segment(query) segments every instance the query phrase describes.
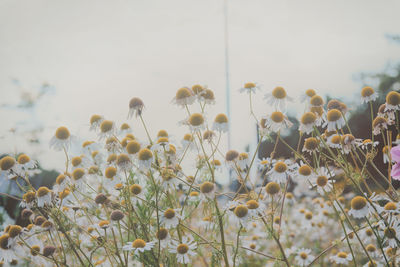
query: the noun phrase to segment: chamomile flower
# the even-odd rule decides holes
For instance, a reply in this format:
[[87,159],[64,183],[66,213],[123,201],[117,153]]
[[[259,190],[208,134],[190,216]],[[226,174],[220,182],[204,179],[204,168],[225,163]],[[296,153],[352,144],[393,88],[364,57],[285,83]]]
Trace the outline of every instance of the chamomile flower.
[[307,89],[305,92],[300,95],[300,100],[302,103],[306,102],[308,104],[311,98],[315,95],[316,95],[316,91],[313,89]]
[[330,192],[333,188],[333,182],[330,178],[334,176],[335,175],[333,171],[331,170],[328,171],[326,168],[322,167],[317,171],[317,174],[315,178],[315,181],[312,182],[312,185],[317,187],[317,190],[320,195],[324,195],[326,191],[327,192]]
[[229,123],[228,122],[228,118],[225,114],[221,113],[216,116],[213,125],[213,130],[215,130],[221,132],[227,132],[228,130]]
[[197,244],[193,241],[191,237],[183,236],[182,238],[182,242],[180,242],[173,240],[171,242],[169,252],[175,254],[176,254],[177,262],[184,264],[188,264],[190,260],[188,256],[192,256],[196,255],[195,251],[193,251],[197,248]]
[[150,251],[154,246],[156,242],[152,241],[153,242],[147,242],[142,239],[137,239],[132,242],[129,242],[121,248],[126,251],[133,251],[135,255],[139,255],[139,253],[143,253],[146,251]]
[[289,170],[288,161],[278,161],[274,163],[273,167],[267,174],[271,181],[283,184],[287,181],[288,175],[290,174]]
[[297,170],[297,171],[294,176],[297,180],[302,181],[306,181],[312,178],[313,176],[313,172],[310,166],[309,166],[305,164],[301,163],[301,165]]
[[337,149],[341,148],[341,144],[342,138],[340,135],[335,133],[335,134],[330,135],[327,139],[327,143],[329,146],[329,147],[333,148],[337,148]]
[[357,142],[357,141],[353,135],[351,134],[346,134],[341,137],[341,142],[343,150],[344,153],[347,154],[356,146]]
[[127,171],[131,169],[132,165],[132,161],[128,155],[124,153],[122,153],[118,155],[115,161],[119,169],[123,171]]
[[192,91],[187,87],[183,87],[179,89],[178,89],[175,96],[172,102],[180,106],[184,106],[193,104],[196,98],[195,97]]
[[385,111],[396,111],[400,109],[400,95],[399,93],[395,91],[390,91],[386,96],[386,102]]
[[303,114],[300,120],[299,132],[300,131],[304,133],[309,134],[313,131],[314,127],[316,124],[317,116],[312,112],[307,112]]
[[99,134],[100,140],[105,139],[111,137],[115,134],[115,124],[113,121],[107,120],[103,120],[100,125],[100,132]]
[[318,149],[319,145],[319,140],[314,137],[310,137],[306,139],[305,139],[302,151],[305,152],[307,152],[311,154]]
[[216,186],[214,183],[207,181],[205,182],[203,182],[200,186],[200,195],[202,199],[213,199],[215,195]]
[[36,193],[38,207],[43,207],[50,204],[52,200],[52,193],[47,187],[43,186],[38,189]]
[[247,209],[248,207],[249,216],[254,217],[259,217],[258,213],[259,214],[263,214],[266,207],[265,207],[264,203],[258,201],[254,199],[250,199],[252,200],[248,200],[246,203]]
[[289,128],[293,125],[288,119],[286,115],[279,111],[274,111],[276,112],[271,113],[271,115],[263,118],[266,120],[266,125],[268,129],[274,132],[278,132],[285,129]]
[[379,146],[379,141],[374,141],[373,143],[371,139],[366,139],[362,141],[359,145],[361,148],[366,150],[370,148],[368,147],[375,148],[378,144]]
[[193,148],[195,147],[194,143],[194,139],[192,134],[188,133],[186,134],[185,134],[181,142],[181,143],[184,148],[189,147],[189,148]]
[[90,130],[93,131],[97,131],[100,127],[100,125],[104,119],[104,117],[100,115],[96,114],[95,114],[91,116],[90,121]]
[[284,111],[286,107],[286,102],[292,100],[287,94],[284,88],[279,86],[273,89],[272,92],[265,95],[264,99],[266,99],[268,104],[272,106],[274,106],[275,109],[282,111]]
[[192,131],[196,131],[204,129],[205,125],[205,119],[203,115],[199,113],[194,113],[190,115],[190,116],[186,121],[185,123],[190,127]]
[[175,210],[170,208],[166,210],[165,210],[162,215],[161,218],[161,224],[162,224],[168,229],[175,228],[179,223],[180,216],[177,210]]
[[369,215],[370,214],[370,210],[369,205],[365,197],[361,196],[355,196],[351,201],[351,208],[349,212],[347,212],[355,218],[363,218]]
[[384,207],[384,212],[387,214],[396,214],[400,213],[400,206],[399,204],[395,202],[390,201],[386,203]]
[[361,91],[361,103],[367,103],[373,101],[374,101],[378,98],[378,94],[376,93],[372,87],[366,86]]
[[142,200],[140,199],[145,199],[145,189],[139,184],[131,184],[129,188],[131,199],[131,200],[133,203],[137,203]]
[[6,175],[5,176],[9,179],[11,179],[15,177],[19,170],[16,160],[13,157],[9,156],[4,156],[0,161],[0,174]]
[[130,133],[132,133],[132,129],[128,123],[124,123],[122,124],[121,125],[119,131],[119,135],[124,136]]
[[256,158],[256,163],[257,169],[261,172],[265,171],[271,164],[271,160],[268,156],[268,158],[261,158],[263,159]]
[[313,107],[323,107],[324,103],[324,101],[322,97],[318,95],[315,95],[310,98],[310,106]]
[[393,125],[395,122],[395,110],[392,110],[386,109],[386,104],[382,104],[378,109],[377,116],[383,117],[386,118],[389,125]]
[[168,229],[160,227],[156,234],[156,239],[157,237],[158,242],[160,242],[161,249],[162,248],[166,248],[171,239],[170,236]]
[[373,120],[372,127],[373,127],[373,131],[374,135],[378,135],[385,130],[387,130],[388,124],[387,119],[383,117],[378,116]]
[[336,109],[332,109],[328,111],[327,116],[327,120],[325,124],[323,125],[327,126],[327,128],[328,132],[333,131],[339,130],[345,125],[345,121],[342,114],[340,110]]
[[[398,247],[397,240],[399,240],[400,238],[400,224],[398,220],[393,220],[389,226],[386,226],[382,227],[382,231],[381,232],[385,238],[385,244],[386,242],[388,246],[392,248],[396,248]],[[381,224],[383,224],[382,226],[384,225],[383,221]]]
[[22,154],[18,156],[17,160],[18,164],[18,167],[20,171],[27,171],[33,169],[37,167],[37,163],[33,160],[27,155],[26,154]]
[[50,143],[50,147],[58,151],[65,149],[68,150],[71,144],[71,136],[69,131],[66,127],[62,126],[58,128],[57,129],[54,136],[51,138]]
[[344,265],[348,265],[352,259],[353,259],[351,254],[349,253],[343,252],[339,252],[335,255],[330,257],[330,260],[337,264]]
[[370,261],[369,261],[362,266],[364,267],[381,267],[385,266],[381,263],[374,260]]
[[311,249],[301,248],[299,248],[296,253],[295,260],[300,266],[306,266],[310,264],[315,258],[316,257],[311,254],[312,253]]
[[260,87],[257,83],[250,82],[246,83],[245,83],[243,87],[238,90],[242,93],[244,92],[249,94],[252,93],[253,93],[257,92],[255,91],[260,89]]
[[210,104],[215,104],[215,99],[214,92],[210,89],[206,88],[199,96],[199,101],[203,101],[206,104],[212,105]]
[[233,214],[232,217],[235,222],[245,227],[247,223],[250,218],[250,214],[247,205],[239,204],[237,204],[232,213]]
[[134,114],[136,117],[141,115],[144,107],[144,103],[143,102],[140,98],[135,97],[131,99],[129,103],[129,109],[128,118],[131,118]]

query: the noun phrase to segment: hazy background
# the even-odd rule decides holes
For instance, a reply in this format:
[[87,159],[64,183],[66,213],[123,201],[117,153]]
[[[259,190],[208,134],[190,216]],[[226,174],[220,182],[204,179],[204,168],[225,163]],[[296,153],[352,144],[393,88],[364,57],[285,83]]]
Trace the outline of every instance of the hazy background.
[[[213,118],[216,113],[225,112],[224,0],[102,1],[0,0],[0,153],[27,152],[34,154],[46,168],[63,166],[63,154],[48,150],[48,142],[58,126],[66,125],[72,133],[88,139],[96,139],[94,133],[88,133],[89,119],[94,112],[121,123],[126,121],[129,99],[134,96],[142,97],[146,105],[144,116],[154,136],[159,129],[167,129],[178,141],[187,130],[177,126],[177,121],[183,119],[185,113],[170,103],[177,88],[198,83],[208,85],[216,93],[217,104],[207,112]],[[229,0],[228,13],[232,109],[232,148],[242,150],[254,137],[254,129],[249,116],[247,95],[239,94],[238,90],[247,80],[263,84],[263,91],[255,102],[256,112],[260,117],[271,110],[260,97],[277,85],[284,86],[292,97],[297,97],[307,88],[315,88],[320,94],[351,99],[357,96],[363,84],[357,77],[360,72],[392,71],[392,62],[400,60],[400,46],[386,39],[385,34],[398,34],[400,22],[400,1],[253,1]],[[129,121],[135,135],[143,136],[142,127],[135,118]],[[49,84],[43,96],[37,97],[44,82]],[[374,86],[374,80],[368,80],[368,84]]]

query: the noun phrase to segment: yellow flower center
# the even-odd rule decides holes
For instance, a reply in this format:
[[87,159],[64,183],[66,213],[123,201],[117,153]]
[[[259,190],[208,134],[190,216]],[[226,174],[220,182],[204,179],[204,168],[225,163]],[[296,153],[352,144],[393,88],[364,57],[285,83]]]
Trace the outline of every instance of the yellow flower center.
[[374,93],[374,89],[368,86],[366,87],[364,87],[361,91],[361,96],[365,98],[365,97],[369,97],[370,96]]
[[355,210],[360,210],[366,206],[367,205],[367,201],[364,197],[360,196],[358,196],[354,197],[351,201],[351,208]]
[[164,217],[168,219],[171,219],[175,217],[175,211],[172,209],[167,209],[164,213]]
[[207,181],[205,182],[202,184],[201,183],[200,190],[201,192],[206,194],[212,192],[212,191],[214,188],[214,184],[210,182]]
[[327,120],[331,122],[334,122],[340,119],[342,116],[341,112],[337,109],[332,109],[327,112]]
[[66,127],[62,126],[63,127],[59,127],[56,131],[55,135],[57,139],[64,140],[68,139],[70,135],[69,131]]
[[274,182],[270,182],[266,185],[265,189],[268,194],[272,195],[276,194],[280,191],[280,187],[278,183]]
[[187,253],[189,249],[188,245],[184,244],[179,244],[177,247],[177,252],[180,254],[185,254]]
[[135,248],[144,248],[146,246],[146,242],[142,239],[137,239],[133,242],[132,243],[132,247]]
[[189,124],[193,126],[199,126],[203,124],[204,122],[204,118],[202,114],[199,113],[196,113],[192,114],[189,118]]
[[282,99],[286,97],[286,92],[284,88],[279,86],[275,88],[274,88],[272,92],[272,96],[275,98],[280,99]]
[[244,218],[248,213],[248,208],[244,205],[239,205],[234,209],[234,213],[237,217],[241,218]]
[[311,124],[315,122],[317,118],[315,114],[316,113],[311,112],[307,112],[303,114],[301,118],[301,123],[307,125],[307,124]]
[[272,121],[274,121],[276,123],[280,123],[284,120],[284,116],[282,112],[276,111],[272,113],[270,117]]

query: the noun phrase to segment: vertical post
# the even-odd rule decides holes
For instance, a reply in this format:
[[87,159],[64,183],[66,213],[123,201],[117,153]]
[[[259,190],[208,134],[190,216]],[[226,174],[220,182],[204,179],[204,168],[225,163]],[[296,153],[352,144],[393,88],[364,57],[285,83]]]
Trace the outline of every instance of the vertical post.
[[228,150],[232,149],[231,148],[231,127],[230,96],[230,90],[229,69],[229,47],[228,43],[229,39],[228,24],[228,0],[223,0],[224,2],[224,30],[225,52],[225,61],[226,91],[226,112],[228,119],[228,128],[229,130],[227,134],[228,142]]

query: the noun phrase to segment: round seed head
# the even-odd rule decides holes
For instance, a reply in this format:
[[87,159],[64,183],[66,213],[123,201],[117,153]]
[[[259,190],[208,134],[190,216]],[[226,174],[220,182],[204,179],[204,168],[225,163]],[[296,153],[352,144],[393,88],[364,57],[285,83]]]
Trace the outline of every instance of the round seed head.
[[396,106],[400,104],[400,95],[399,93],[395,91],[393,91],[389,92],[386,96],[386,103],[390,104],[391,105]]
[[214,188],[214,184],[211,182],[205,181],[207,182],[202,183],[200,186],[200,190],[201,192],[207,194],[205,193],[209,193],[212,192]]
[[75,156],[77,157],[73,157],[71,160],[71,164],[75,167],[82,163],[82,158],[80,156]]
[[109,167],[107,167],[105,171],[105,177],[109,179],[113,179],[111,178],[115,177],[116,173],[117,173],[117,169],[115,167],[111,166]]
[[210,89],[206,89],[204,93],[202,93],[202,97],[207,100],[211,101],[215,101],[213,100],[215,99],[213,91]]
[[200,194],[196,191],[191,191],[193,192],[190,192],[189,196],[194,197],[198,197],[199,195]]
[[34,221],[34,224],[37,226],[41,226],[46,220],[46,218],[42,216],[37,216]]
[[95,199],[95,203],[98,204],[103,204],[108,200],[107,196],[102,193],[101,193],[97,195]]
[[395,202],[389,202],[385,204],[384,209],[387,211],[392,211],[397,209],[397,206]]
[[313,95],[315,96],[312,96],[310,100],[310,104],[313,106],[322,106],[324,105],[324,101],[322,97],[318,95]]
[[317,177],[316,184],[321,187],[322,187],[326,186],[328,182],[328,178],[325,176],[322,175]]
[[0,166],[1,170],[6,171],[12,168],[15,164],[15,159],[10,156],[7,156],[3,157],[0,161]]
[[347,258],[347,253],[343,252],[339,252],[338,254],[337,252],[337,256],[340,258]]
[[8,231],[9,237],[13,238],[19,235],[22,231],[22,227],[18,225],[13,225],[9,227]]
[[231,150],[227,152],[225,157],[226,161],[233,161],[237,159],[239,155],[239,153],[238,152],[234,150]]
[[278,183],[274,182],[270,182],[266,185],[265,189],[268,194],[273,195],[277,194],[280,190],[280,187]]
[[377,116],[379,117],[376,117],[373,121],[373,128],[378,127],[382,127],[382,126],[387,124],[387,120],[383,117]]
[[41,227],[44,228],[48,229],[52,227],[53,227],[53,223],[47,220],[41,224]]
[[203,134],[203,140],[212,140],[212,137],[215,136],[214,132],[210,130],[206,130]]
[[278,99],[282,99],[286,97],[286,92],[284,88],[279,86],[273,89],[272,94],[273,97]]
[[114,152],[113,154],[110,154],[107,159],[107,163],[110,163],[108,164],[112,163],[117,160],[117,156]]
[[200,85],[197,84],[192,86],[192,91],[195,92],[193,93],[197,95],[203,92],[204,91],[204,87]]
[[144,148],[140,150],[138,156],[139,160],[145,161],[151,159],[153,157],[153,153],[148,148]]
[[68,139],[70,137],[70,133],[68,129],[66,127],[62,126],[60,127],[56,130],[56,131],[55,135],[57,139],[64,140]]
[[176,98],[177,100],[181,100],[192,96],[192,93],[190,89],[186,87],[181,87],[183,88],[178,89],[176,93]]
[[130,186],[130,191],[132,194],[137,195],[141,193],[142,191],[142,187],[138,184],[134,184]]
[[244,88],[249,89],[256,87],[256,84],[252,82],[247,82],[249,83],[245,83]]
[[146,242],[142,239],[137,239],[133,242],[132,243],[132,247],[137,248],[144,248],[146,246]]
[[358,196],[354,197],[351,201],[351,208],[355,210],[360,210],[366,206],[367,205],[367,201],[364,197],[360,196]]
[[131,141],[127,143],[126,148],[127,152],[130,154],[135,154],[140,151],[141,146],[140,143],[134,140],[135,141]]
[[43,250],[43,256],[48,257],[53,255],[56,249],[55,247],[51,245],[48,245],[44,247]]
[[9,238],[10,238],[8,234],[7,233],[0,236],[0,247],[4,250],[5,250],[9,249],[9,245],[8,244]]
[[100,125],[100,129],[102,133],[106,133],[112,130],[114,125],[115,124],[111,121],[109,120],[104,120]]
[[97,114],[95,114],[91,116],[90,120],[90,124],[92,124],[100,122],[102,120],[102,116]]
[[258,201],[254,200],[250,200],[246,202],[246,204],[248,208],[248,209],[253,210],[258,208],[259,206],[259,205]]
[[202,114],[198,113],[193,113],[189,118],[189,124],[192,126],[199,126],[203,124],[204,122],[204,118]]
[[123,154],[119,154],[117,157],[117,165],[119,165],[119,166],[127,164],[131,162],[129,156],[127,154],[121,153]]
[[317,149],[318,147],[319,142],[316,138],[312,137],[306,139],[304,145],[307,150],[312,150],[310,151]]
[[311,124],[315,122],[317,118],[315,114],[316,113],[311,112],[307,112],[303,114],[301,118],[301,123],[306,125],[307,124]]
[[144,107],[144,103],[143,102],[140,98],[135,97],[131,99],[129,103],[129,108],[131,109],[135,109],[140,110]]
[[222,114],[219,114],[216,116],[214,121],[217,123],[223,124],[221,123],[226,123],[228,122],[228,118],[225,114],[221,113]]
[[111,213],[110,218],[111,220],[115,221],[119,221],[123,219],[124,217],[124,213],[120,210],[115,210]]
[[23,211],[22,209],[21,216],[23,219],[29,219],[30,217],[33,213],[32,211],[28,209],[24,209]]
[[330,100],[327,104],[327,109],[329,110],[334,109],[336,109],[340,110],[341,108],[342,103],[339,101],[335,99]]
[[85,172],[86,171],[82,168],[79,168],[75,169],[72,173],[72,178],[76,181],[80,179],[84,176]]
[[314,97],[312,96],[316,95],[316,91],[312,89],[307,89],[309,90],[306,90],[305,94],[309,97]]
[[27,203],[31,203],[33,200],[34,202],[34,200],[36,196],[35,192],[30,191],[26,193],[23,196],[23,200]]
[[167,131],[165,130],[160,130],[157,135],[157,137],[168,137],[169,136]]
[[337,109],[332,109],[327,112],[327,120],[331,122],[334,122],[340,119],[342,116],[341,112]]
[[376,247],[372,244],[368,244],[366,247],[366,250],[369,252],[375,252],[376,251]]
[[156,235],[157,239],[162,240],[164,240],[168,235],[168,230],[165,228],[161,228],[157,231]]
[[175,211],[172,209],[171,208],[167,209],[164,213],[164,217],[168,219],[171,219],[175,217]]
[[304,252],[300,252],[299,256],[304,260],[308,258],[308,254]]
[[385,238],[386,236],[389,239],[394,239],[396,236],[396,231],[395,229],[391,227],[387,227],[384,231]]
[[239,205],[237,206],[236,206],[234,210],[234,214],[239,218],[244,218],[248,213],[248,208],[244,205]]
[[185,141],[192,142],[194,140],[192,135],[190,134],[185,134],[183,138]]
[[37,197],[42,197],[46,195],[51,192],[47,187],[43,186],[44,187],[40,187],[37,191]]
[[37,256],[40,252],[40,246],[36,245],[32,245],[34,246],[31,246],[30,252],[32,256]]
[[303,165],[299,168],[298,172],[299,170],[299,174],[304,175],[302,176],[307,176],[311,175],[312,170],[311,169],[308,165]]

